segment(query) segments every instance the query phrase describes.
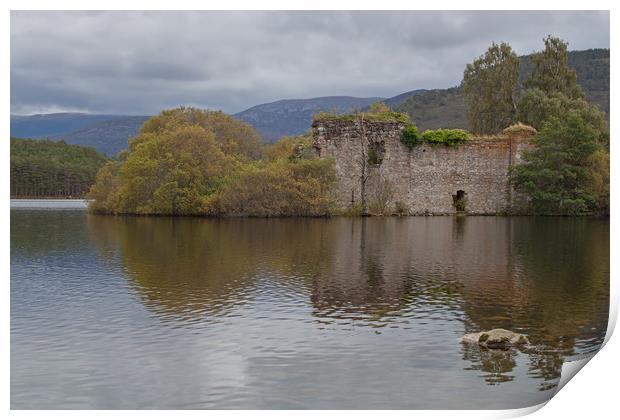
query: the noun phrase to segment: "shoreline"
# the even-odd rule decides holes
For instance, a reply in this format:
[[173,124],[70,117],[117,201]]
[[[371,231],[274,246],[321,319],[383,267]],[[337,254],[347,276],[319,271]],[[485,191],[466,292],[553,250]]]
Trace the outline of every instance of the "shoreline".
[[17,210],[81,210],[93,215],[103,216],[124,217],[185,218],[220,219],[319,219],[342,218],[361,219],[427,217],[507,217],[551,217],[574,218],[610,218],[609,214],[568,215],[556,214],[520,214],[498,213],[438,213],[412,214],[400,215],[396,214],[390,215],[368,215],[364,216],[340,214],[317,216],[298,215],[288,216],[277,215],[269,216],[245,215],[225,215],[221,216],[211,215],[176,215],[154,214],[114,214],[91,212],[88,211],[88,204],[94,200],[84,199],[55,199],[51,198],[43,199],[21,199],[10,198],[10,208]]

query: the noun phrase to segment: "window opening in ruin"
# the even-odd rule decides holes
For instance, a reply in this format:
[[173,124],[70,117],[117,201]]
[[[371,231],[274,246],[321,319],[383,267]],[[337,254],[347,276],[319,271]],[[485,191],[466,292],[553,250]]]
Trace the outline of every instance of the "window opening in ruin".
[[385,151],[385,144],[382,142],[370,142],[368,149],[368,163],[371,165],[381,165],[382,163]]
[[453,200],[453,204],[457,212],[462,212],[466,211],[467,199],[465,191],[461,190],[458,190],[456,194],[452,196]]

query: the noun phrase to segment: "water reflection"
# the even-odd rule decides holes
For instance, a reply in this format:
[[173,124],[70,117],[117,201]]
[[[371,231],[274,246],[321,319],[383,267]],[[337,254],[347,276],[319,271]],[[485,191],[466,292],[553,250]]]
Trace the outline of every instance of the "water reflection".
[[[81,212],[39,212],[11,211],[11,399],[15,407],[32,408],[464,408],[515,408],[540,403],[551,396],[563,362],[598,349],[606,331],[609,299],[609,220],[563,218],[433,217],[350,219],[251,219],[225,220],[89,216]],[[462,334],[492,328],[506,328],[529,335],[534,346],[524,352],[485,351],[457,342]]]
[[463,344],[463,359],[471,362],[471,366],[468,370],[484,372],[483,379],[490,385],[496,385],[514,380],[515,376],[511,373],[517,364],[516,360],[518,355],[517,350],[504,350],[482,349],[478,346],[474,344]]
[[195,321],[229,314],[231,309],[237,305],[243,305],[254,292],[258,279],[270,276],[284,286],[294,280],[298,292],[308,289],[310,278],[332,257],[327,244],[333,242],[330,229],[314,229],[311,221],[301,219],[284,223],[268,219],[246,220],[209,220],[190,218],[91,217],[87,219],[91,237],[107,264],[114,265],[120,261],[137,292],[143,299],[146,306],[160,314]]
[[466,346],[461,347],[462,358],[471,364],[466,369],[479,372],[488,384],[497,384],[514,379],[514,370],[518,363],[526,363],[529,377],[540,379],[539,389],[547,389],[557,382],[563,362],[567,357],[596,350],[603,339],[607,322],[609,298],[609,225],[607,220],[547,218],[440,218],[236,220],[111,217],[88,216],[88,225],[91,238],[108,264],[120,262],[143,304],[163,319],[187,322],[216,322],[223,317],[234,315],[235,308],[249,304],[261,293],[281,294],[283,304],[312,305],[311,315],[318,329],[373,328],[378,333],[387,328],[399,328],[416,335],[414,323],[431,323],[439,329],[456,320],[462,328],[457,334],[495,328],[505,328],[528,334],[536,347],[524,358],[513,352],[482,351]]

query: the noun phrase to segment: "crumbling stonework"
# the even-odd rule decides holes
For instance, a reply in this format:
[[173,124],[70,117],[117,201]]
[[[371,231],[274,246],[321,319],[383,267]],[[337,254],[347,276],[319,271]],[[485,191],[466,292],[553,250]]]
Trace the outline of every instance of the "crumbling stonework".
[[516,197],[508,182],[509,167],[519,162],[522,149],[531,147],[529,143],[533,130],[521,129],[505,130],[501,135],[490,137],[473,137],[465,143],[455,146],[434,145],[422,143],[410,149],[399,140],[405,125],[397,122],[347,120],[343,119],[315,120],[312,127],[314,146],[320,156],[334,158],[338,182],[337,201],[343,211],[360,202],[363,162],[373,162],[367,166],[368,181],[366,189],[368,202],[389,196],[392,208],[397,201],[403,203],[411,214],[449,214],[457,212],[456,199],[463,197],[465,201],[465,212],[469,214],[497,214],[510,210]]

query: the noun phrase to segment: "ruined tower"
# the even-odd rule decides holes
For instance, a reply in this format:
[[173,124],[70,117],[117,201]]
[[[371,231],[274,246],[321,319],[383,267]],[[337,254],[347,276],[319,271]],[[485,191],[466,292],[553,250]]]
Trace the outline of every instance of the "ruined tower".
[[388,200],[393,208],[397,204],[406,208],[409,214],[450,214],[462,211],[468,214],[498,214],[509,210],[516,196],[509,185],[509,166],[519,163],[522,151],[531,146],[529,142],[535,130],[530,127],[519,124],[508,128],[496,136],[472,137],[466,142],[455,146],[433,145],[421,142],[410,149],[400,141],[405,124],[398,121],[377,121],[352,118],[318,118],[312,123],[313,145],[321,157],[330,157],[334,159],[338,180],[337,201],[342,210],[355,206],[361,200],[361,177],[363,172],[367,174],[366,195],[369,202],[383,202]]

